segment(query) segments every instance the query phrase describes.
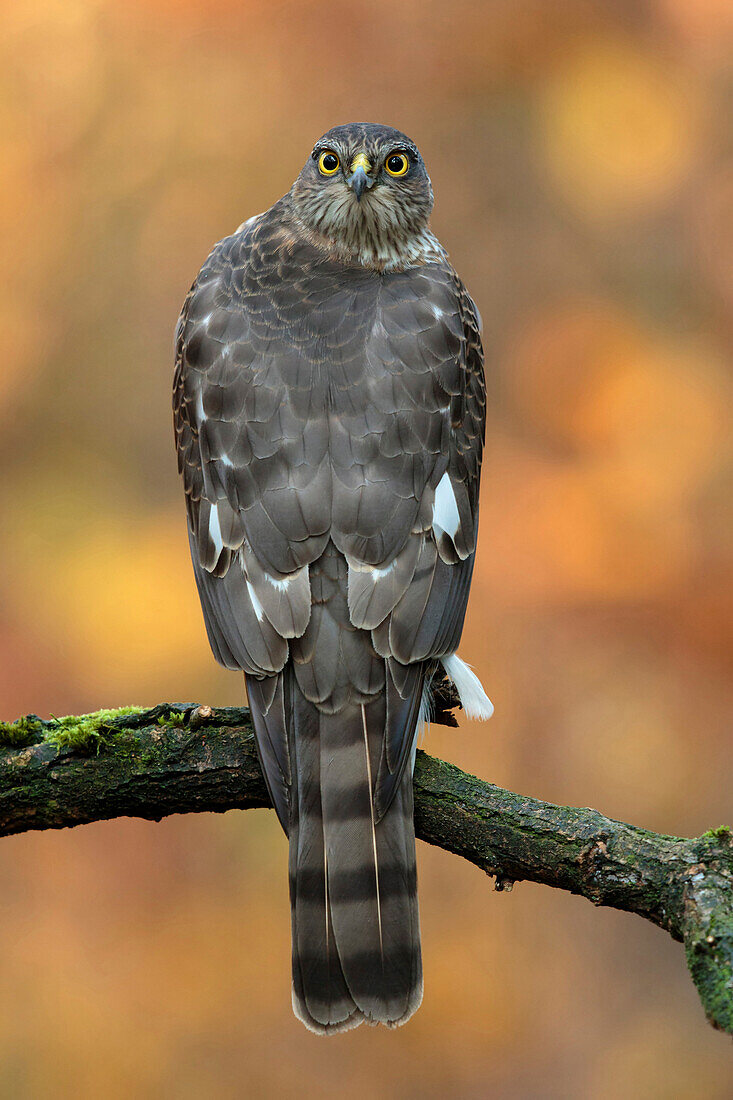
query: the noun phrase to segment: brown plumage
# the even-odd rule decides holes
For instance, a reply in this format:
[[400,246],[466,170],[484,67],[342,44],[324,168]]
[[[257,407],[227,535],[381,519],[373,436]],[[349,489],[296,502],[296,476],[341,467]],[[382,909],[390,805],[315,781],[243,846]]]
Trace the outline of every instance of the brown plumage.
[[[329,1033],[366,1021],[402,1024],[421,1002],[422,984],[412,810],[412,770],[416,733],[425,686],[439,660],[454,654],[462,631],[476,544],[485,398],[479,314],[428,225],[433,193],[422,159],[410,139],[387,127],[359,124],[333,129],[320,140],[288,195],[215,246],[185,301],[178,328],[174,405],[179,468],[184,480],[192,559],[209,639],[217,661],[244,671],[262,765],[279,819],[290,840],[294,1008],[312,1029]],[[323,157],[334,157],[338,168],[325,175]]]

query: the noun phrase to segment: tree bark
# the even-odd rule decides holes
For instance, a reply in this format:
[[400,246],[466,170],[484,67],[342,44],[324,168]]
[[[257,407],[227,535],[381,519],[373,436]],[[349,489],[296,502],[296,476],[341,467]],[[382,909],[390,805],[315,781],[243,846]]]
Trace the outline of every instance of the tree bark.
[[[417,837],[465,858],[495,878],[496,890],[510,889],[517,880],[534,881],[582,895],[597,905],[606,905],[644,917],[684,944],[689,968],[711,1025],[733,1035],[733,836],[724,826],[693,839],[661,835],[609,819],[593,809],[562,807],[514,794],[467,774],[448,763],[418,752],[415,770],[415,818]],[[31,716],[14,723],[0,723],[0,836],[31,830],[67,827],[126,815],[158,820],[169,814],[270,806],[257,755],[247,708],[212,708],[164,703],[150,710],[102,711],[97,714],[47,721]],[[438,721],[454,725],[450,699],[438,705]]]

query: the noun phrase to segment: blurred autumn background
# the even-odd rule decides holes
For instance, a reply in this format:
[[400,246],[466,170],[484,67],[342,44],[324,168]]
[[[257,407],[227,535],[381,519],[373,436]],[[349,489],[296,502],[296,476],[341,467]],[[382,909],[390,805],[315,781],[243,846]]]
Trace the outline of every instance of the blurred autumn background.
[[[693,835],[733,817],[730,666],[731,528],[725,519],[733,253],[733,134],[729,123],[733,10],[727,0],[490,0],[319,0],[14,0],[2,4],[0,84],[3,363],[0,369],[0,717],[58,714],[164,700],[241,703],[241,679],[216,667],[207,646],[188,558],[170,415],[173,325],[187,288],[212,244],[286,191],[319,135],[335,123],[363,118],[398,125],[420,143],[438,195],[433,224],[483,311],[490,395],[480,549],[462,653],[478,670],[497,708],[491,723],[430,732],[427,749],[503,786],[565,804],[589,805],[655,830]],[[424,1008],[401,1032],[361,1030],[328,1042],[310,1036],[290,1014],[286,846],[271,812],[180,817],[157,824],[128,820],[6,839],[0,846],[0,1095],[10,1097],[268,1097],[729,1098],[733,1093],[730,1041],[707,1027],[678,945],[641,920],[530,884],[499,896],[476,868],[419,845],[426,981]]]

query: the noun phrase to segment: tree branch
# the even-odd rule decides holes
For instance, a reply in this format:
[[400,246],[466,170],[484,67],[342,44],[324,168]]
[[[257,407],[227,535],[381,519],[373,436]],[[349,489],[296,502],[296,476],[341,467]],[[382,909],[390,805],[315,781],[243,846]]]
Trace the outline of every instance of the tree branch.
[[[595,810],[563,807],[511,793],[467,774],[448,763],[418,752],[415,774],[415,822],[418,837],[465,858],[496,878],[496,890],[510,889],[516,880],[534,881],[582,895],[597,905],[606,905],[642,916],[684,943],[689,968],[711,1025],[733,1035],[733,836],[722,826],[695,839],[664,836],[608,819]],[[0,836],[32,830],[66,827],[124,815],[157,820],[168,814],[270,806],[256,753],[248,709],[162,704],[151,710],[132,708],[48,721],[31,716],[14,723],[0,723]],[[438,699],[438,721],[455,724],[449,709],[456,701]]]

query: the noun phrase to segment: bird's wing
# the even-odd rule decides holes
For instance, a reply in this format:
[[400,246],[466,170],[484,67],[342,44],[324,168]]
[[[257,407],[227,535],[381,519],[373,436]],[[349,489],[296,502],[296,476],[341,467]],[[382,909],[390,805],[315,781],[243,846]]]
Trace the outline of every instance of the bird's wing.
[[[437,419],[442,427],[439,447],[425,482],[415,484],[414,497],[420,503],[397,555],[374,566],[347,545],[345,550],[349,564],[349,607],[353,624],[371,630],[374,649],[387,660],[388,697],[413,706],[417,665],[455,652],[461,635],[474,562],[478,526],[479,486],[485,427],[485,389],[480,316],[462,282],[447,265],[431,265],[421,272],[420,299],[410,304],[403,291],[393,318],[385,309],[382,322],[392,344],[410,327],[407,316],[411,305],[419,355],[405,356],[409,370],[429,369],[433,382],[434,405],[407,414],[413,429],[426,415],[434,432]],[[389,804],[413,747],[407,725],[389,722],[376,787],[377,809],[381,815]],[[435,449],[429,431],[422,430],[426,453]],[[388,437],[381,448],[397,450],[397,439]],[[409,477],[401,482],[401,491],[409,497]]]
[[[216,658],[227,667],[261,677],[281,670],[288,658],[288,639],[303,632],[310,616],[310,591],[307,564],[319,553],[328,537],[328,488],[324,463],[325,443],[304,432],[304,422],[296,414],[282,367],[294,366],[292,348],[278,344],[276,327],[268,322],[269,302],[250,288],[244,306],[243,271],[257,262],[259,253],[252,243],[252,225],[216,245],[184,303],[177,330],[174,413],[179,469],[184,480],[193,563],[210,641]],[[308,527],[301,518],[299,504],[306,506]],[[274,355],[267,347],[274,340]]]

